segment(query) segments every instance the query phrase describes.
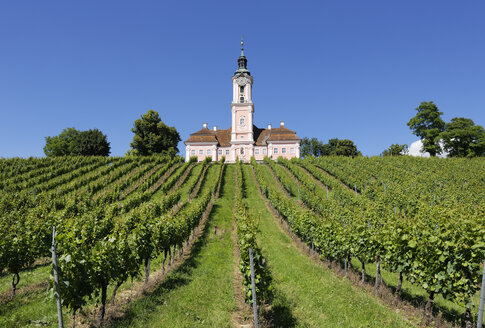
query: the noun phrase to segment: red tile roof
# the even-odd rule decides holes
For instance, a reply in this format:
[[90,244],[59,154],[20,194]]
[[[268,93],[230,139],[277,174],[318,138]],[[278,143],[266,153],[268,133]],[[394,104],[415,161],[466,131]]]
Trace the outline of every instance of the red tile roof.
[[231,137],[232,127],[228,128],[230,129],[220,130],[218,130],[215,132],[217,140],[218,140],[220,148],[221,147],[229,147],[231,146],[230,141],[231,141]]
[[214,134],[214,131],[208,129],[208,128],[205,127],[200,130],[196,132],[191,134],[189,138],[186,142],[206,142],[211,143],[218,142]]
[[[296,132],[289,129],[282,125],[280,128],[266,129],[260,129],[253,125],[255,144],[259,146],[267,145],[267,141],[298,141],[302,140],[296,136]],[[217,142],[219,147],[227,147],[231,146],[231,137],[232,127],[216,131],[204,128],[194,133],[192,133],[185,143],[203,142],[212,143]]]
[[256,141],[256,145],[267,145],[267,141],[300,141],[300,139],[296,136],[296,132],[289,129],[284,126],[279,127],[281,128],[264,129],[260,129],[254,126],[254,136]]

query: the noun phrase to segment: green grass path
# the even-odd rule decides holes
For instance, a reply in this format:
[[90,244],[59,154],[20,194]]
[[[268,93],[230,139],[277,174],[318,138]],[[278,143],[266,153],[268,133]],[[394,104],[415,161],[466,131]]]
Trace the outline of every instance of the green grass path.
[[266,207],[265,201],[261,198],[256,186],[256,182],[251,171],[251,166],[244,164],[243,169],[246,180],[247,196],[250,214],[260,218],[260,243],[274,278],[275,295],[274,308],[275,326],[282,327],[413,327],[403,317],[381,304],[377,299],[353,286],[348,280],[339,277],[323,266],[315,263],[292,244],[291,240],[277,225],[273,217]]
[[235,166],[227,166],[219,198],[214,205],[205,232],[195,244],[190,257],[177,269],[168,276],[166,280],[154,293],[133,303],[125,319],[117,324],[116,327],[231,327],[231,314],[236,306],[233,290],[233,242],[231,238]]

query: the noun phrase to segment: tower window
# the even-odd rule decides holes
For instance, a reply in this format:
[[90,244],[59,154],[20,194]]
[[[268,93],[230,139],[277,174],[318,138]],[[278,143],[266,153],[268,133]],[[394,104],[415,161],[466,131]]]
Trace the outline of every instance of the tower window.
[[241,155],[244,155],[244,148],[241,148],[240,151]]
[[244,103],[244,96],[241,96],[240,99],[240,103]]
[[240,86],[240,93],[243,94],[244,92],[244,86]]
[[243,116],[241,117],[240,118],[240,126],[244,126],[245,124],[245,117]]

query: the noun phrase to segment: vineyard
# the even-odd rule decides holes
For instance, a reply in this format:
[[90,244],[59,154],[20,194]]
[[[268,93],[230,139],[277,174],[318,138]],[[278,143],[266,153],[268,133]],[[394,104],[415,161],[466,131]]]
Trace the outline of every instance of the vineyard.
[[[250,164],[205,161],[200,163],[158,156],[128,157],[79,157],[0,159],[0,327],[57,327],[58,322],[51,260],[53,240],[58,261],[59,283],[65,326],[88,327],[239,327],[252,324],[251,306],[256,298],[262,325],[270,327],[373,327],[476,326],[485,251],[485,161],[481,159],[454,159],[399,157],[327,157],[257,162],[253,159]],[[254,256],[255,296],[252,291],[249,248]]]

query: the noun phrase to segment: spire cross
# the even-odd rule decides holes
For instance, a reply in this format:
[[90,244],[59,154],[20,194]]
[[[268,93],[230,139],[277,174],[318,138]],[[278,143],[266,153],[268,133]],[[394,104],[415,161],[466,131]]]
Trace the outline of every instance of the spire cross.
[[241,34],[241,56],[244,56],[243,50],[244,46],[243,36]]

